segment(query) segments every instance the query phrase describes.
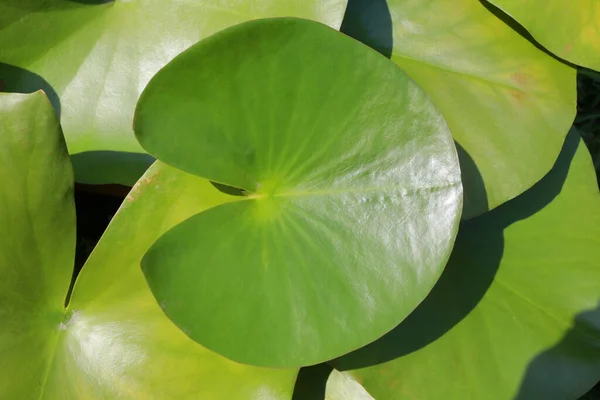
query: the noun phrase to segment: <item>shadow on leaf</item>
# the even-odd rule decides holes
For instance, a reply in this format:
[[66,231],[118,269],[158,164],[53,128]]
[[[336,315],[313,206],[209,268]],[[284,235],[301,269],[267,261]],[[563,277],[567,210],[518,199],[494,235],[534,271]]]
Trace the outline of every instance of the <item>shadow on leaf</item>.
[[44,1],[40,0],[1,0],[4,7],[0,13],[0,29],[4,29],[15,23],[17,23],[28,16],[33,13],[37,13],[54,12],[80,7],[80,4],[89,5],[100,5],[114,2],[114,0],[48,0]]
[[[111,183],[132,186],[155,160],[152,155],[104,150],[99,150],[79,153],[70,155],[75,171],[75,178],[77,182],[92,184],[102,184]],[[31,93],[41,89],[46,93],[59,119],[61,115],[61,102],[59,96],[52,86],[42,77],[25,69],[0,62],[0,92],[21,93]]]
[[[372,48],[388,58],[392,55],[394,42],[393,33],[393,23],[387,0],[349,0],[346,12],[340,30],[343,33],[355,39]],[[463,219],[469,219],[475,216],[483,210],[488,210],[488,200],[483,180],[473,160],[459,144],[455,142],[459,157],[463,183],[465,187],[465,199],[463,209]]]
[[532,44],[539,50],[545,53],[549,56],[562,63],[574,68],[578,68],[576,65],[559,57],[547,49],[536,40],[526,28],[509,15],[496,6],[490,3],[486,0],[479,0],[482,5],[496,17],[502,21],[514,31],[530,42]]
[[328,378],[332,371],[332,367],[327,364],[317,364],[317,365],[301,368],[297,377],[292,400],[316,400],[325,398],[326,386]]
[[80,183],[93,184],[105,184],[109,181],[114,184],[118,184],[126,186],[132,186],[139,179],[155,160],[155,158],[147,154],[139,153],[101,150],[77,153],[71,155],[71,159],[75,173],[75,181]]
[[[418,350],[438,339],[460,322],[474,309],[485,294],[493,281],[502,259],[504,243],[503,230],[514,223],[531,216],[545,207],[559,194],[566,179],[571,162],[581,139],[574,129],[568,135],[562,150],[552,170],[534,186],[520,196],[479,217],[463,222],[460,227],[455,247],[444,273],[429,295],[401,324],[378,340],[358,350],[330,362],[333,367],[341,371],[368,367],[390,361]],[[476,252],[468,251],[474,247],[480,250]],[[465,265],[477,266],[466,269]]]
[[489,209],[487,195],[483,179],[474,161],[462,146],[458,142],[454,141],[457,151],[461,172],[461,178],[463,185],[463,204],[462,219],[467,220],[474,217],[483,210],[487,211]]
[[97,4],[105,4],[114,2],[114,0],[69,0],[69,1],[77,3],[92,5]]
[[32,93],[40,89],[44,91],[49,99],[59,119],[61,115],[61,103],[58,95],[52,86],[40,76],[27,70],[11,65],[3,63],[0,63],[0,92],[21,93]]
[[243,190],[238,188],[227,185],[221,184],[216,182],[210,181],[211,184],[218,190],[223,193],[234,196],[244,196]]
[[[594,309],[581,313],[575,319],[573,325],[556,345],[540,354],[532,360],[527,369],[515,400],[528,400],[534,398],[568,398],[572,395],[573,387],[578,384],[581,394],[590,389],[589,382],[598,379],[597,370],[589,368],[590,364],[600,364],[600,338],[597,333],[600,329],[600,304]],[[557,364],[557,360],[569,360],[567,362]],[[544,385],[545,382],[552,382],[552,385]],[[594,397],[583,397],[590,399]]]
[[393,46],[393,36],[391,14],[386,0],[349,0],[340,30],[343,33],[357,40],[374,49],[388,58],[391,57]]

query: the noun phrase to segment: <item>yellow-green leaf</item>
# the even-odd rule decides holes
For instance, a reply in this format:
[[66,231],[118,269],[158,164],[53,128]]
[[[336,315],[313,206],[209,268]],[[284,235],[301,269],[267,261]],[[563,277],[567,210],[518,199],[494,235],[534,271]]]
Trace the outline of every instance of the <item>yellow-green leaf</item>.
[[600,371],[600,197],[589,153],[577,133],[572,132],[555,166],[549,174],[524,194],[491,212],[462,224],[453,253],[444,273],[425,301],[401,324],[381,339],[332,363],[337,368],[357,381],[376,399],[459,399],[522,400],[575,399],[587,392],[598,380]]
[[80,274],[68,309],[64,305],[72,273],[75,248],[75,213],[72,194],[73,174],[59,124],[48,100],[41,91],[33,94],[0,94],[0,288],[0,397],[4,399],[79,400],[140,399],[240,399],[291,400],[297,370],[272,370],[237,364],[203,348],[185,336],[163,313],[151,294],[140,268],[142,256],[153,242],[170,227],[207,208],[238,199],[222,193],[207,181],[158,163],[148,171],[126,200]]
[[222,0],[148,0],[140,1],[118,0],[111,1],[93,0],[1,0],[0,5],[0,91],[25,92],[41,88],[50,94],[61,120],[69,151],[73,158],[77,180],[86,183],[119,183],[132,185],[151,162],[135,139],[132,129],[133,112],[139,96],[149,80],[157,71],[179,53],[198,41],[220,30],[242,22],[259,18],[293,16],[316,20],[336,28],[340,26],[347,0],[260,0],[244,1]]
[[458,145],[465,190],[463,219],[470,218],[495,207],[525,191],[545,175],[552,167],[575,116],[576,106],[575,70],[548,56],[497,18],[477,0],[429,0],[350,0],[342,30],[386,54],[425,90],[439,108],[447,122]]
[[545,1],[539,0],[487,0],[505,12],[526,28],[537,41],[553,53],[563,59],[588,68],[600,71],[600,3],[594,0]]

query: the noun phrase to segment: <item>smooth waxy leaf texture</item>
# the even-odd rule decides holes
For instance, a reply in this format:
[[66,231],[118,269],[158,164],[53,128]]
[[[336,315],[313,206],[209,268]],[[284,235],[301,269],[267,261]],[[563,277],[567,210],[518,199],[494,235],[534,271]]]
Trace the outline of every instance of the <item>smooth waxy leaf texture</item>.
[[401,71],[378,53],[317,22],[284,18],[249,22],[221,32],[182,53],[151,80],[136,109],[135,130],[142,145],[154,156],[181,169],[246,191],[245,200],[217,207],[193,217],[174,228],[157,241],[143,259],[143,270],[153,292],[166,314],[192,338],[211,349],[240,362],[268,366],[294,366],[314,364],[348,352],[381,336],[406,316],[422,300],[438,278],[451,250],[462,204],[460,178],[456,153],[446,124],[423,92]]
[[478,1],[411,0],[350,0],[342,31],[370,45],[388,56],[424,89],[437,105],[445,118],[459,147],[465,192],[465,208],[462,218],[470,218],[513,198],[530,187],[548,172],[556,158],[575,115],[576,107],[575,70],[560,63],[538,49],[497,18]]
[[317,20],[337,28],[341,23],[347,0],[259,0],[248,1],[216,0],[189,1],[185,0],[156,0],[134,1],[118,0],[107,2],[53,0],[2,0],[0,9],[0,91],[27,91],[40,88],[53,95],[54,105],[60,115],[70,154],[78,154],[73,158],[77,180],[89,183],[116,183],[133,184],[138,176],[130,171],[138,173],[149,165],[149,159],[135,140],[132,130],[133,111],[140,94],[148,81],[158,70],[179,53],[197,41],[219,30],[251,19],[281,16],[294,16]]
[[187,217],[210,207],[237,199],[217,191],[209,182],[157,163],[136,187],[118,214],[81,273],[68,310],[64,305],[72,273],[75,245],[75,213],[72,196],[73,176],[66,149],[55,114],[42,91],[29,95],[0,93],[0,230],[0,397],[8,399],[199,399],[291,399],[296,370],[270,370],[236,364],[203,348],[185,336],[160,310],[146,284],[139,266],[144,252],[163,232]]
[[65,298],[72,272],[75,246],[75,212],[72,195],[73,175],[66,148],[60,132],[60,127],[49,101],[42,91],[28,95],[20,94],[0,94],[0,228],[2,232],[0,236],[0,372],[0,393],[2,398],[21,399],[35,398],[44,380],[48,359],[39,355],[51,353],[58,333],[57,328],[62,320]]
[[65,321],[65,329],[57,343],[56,352],[47,383],[48,398],[83,399],[93,393],[93,399],[121,398],[126,399],[261,399],[291,400],[297,370],[273,370],[237,364],[203,348],[184,335],[163,313],[150,292],[140,268],[142,256],[149,247],[162,233],[190,216],[210,207],[239,199],[222,194],[207,181],[158,163],[151,168],[135,187],[119,211],[83,269],[77,282]]
[[462,224],[452,256],[441,279],[423,303],[404,322],[377,342],[333,362],[334,366],[361,383],[375,399],[575,399],[582,395],[596,383],[600,374],[600,269],[597,264],[600,257],[600,198],[589,153],[576,133],[568,136],[566,145],[553,170],[541,181],[520,197],[485,215]]
[[488,1],[503,10],[528,30],[535,39],[553,53],[566,60],[582,66],[600,71],[600,4],[594,0],[583,0],[547,2],[538,0],[490,0]]

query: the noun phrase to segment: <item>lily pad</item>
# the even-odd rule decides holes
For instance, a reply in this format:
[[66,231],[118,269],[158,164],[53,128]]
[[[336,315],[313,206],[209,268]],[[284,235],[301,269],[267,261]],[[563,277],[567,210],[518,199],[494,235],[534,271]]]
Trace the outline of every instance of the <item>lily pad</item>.
[[118,213],[80,274],[68,308],[64,306],[73,269],[75,242],[75,212],[72,194],[73,174],[58,122],[47,98],[40,91],[30,95],[0,93],[0,205],[0,225],[2,232],[0,246],[0,385],[2,398],[13,399],[207,399],[249,399],[290,400],[297,370],[272,370],[236,364],[203,348],[185,336],[160,310],[146,284],[139,266],[144,252],[163,232],[184,219],[207,208],[237,199],[221,193],[207,181],[158,163],[142,179]]
[[151,164],[134,137],[132,129],[133,112],[140,94],[151,77],[172,58],[194,43],[224,28],[256,18],[292,16],[314,19],[336,28],[340,26],[347,0],[260,0],[254,1],[206,0],[198,1],[176,0],[114,1],[20,0],[3,0],[0,6],[0,91],[28,92],[39,89],[55,92],[54,107],[59,112],[70,155],[78,154],[74,161],[77,180],[86,183],[119,183],[132,185],[140,175],[131,173],[142,171]]
[[594,0],[583,0],[548,2],[537,0],[488,0],[493,4],[500,8],[527,29],[536,40],[550,51],[563,59],[588,68],[600,71],[600,4]]
[[600,257],[600,197],[589,153],[578,135],[572,132],[555,166],[545,178],[521,196],[491,212],[462,224],[453,253],[443,275],[428,297],[405,321],[381,339],[331,363],[361,385],[376,399],[406,399],[575,399],[587,392],[600,378],[600,269],[597,264]]
[[46,370],[48,359],[39,354],[51,354],[63,313],[65,299],[72,273],[75,242],[75,212],[73,198],[73,174],[58,122],[46,96],[40,91],[30,95],[16,94],[0,94],[0,226],[2,231],[0,245],[0,372],[0,385],[3,397],[17,399],[36,398]]
[[420,303],[440,275],[450,253],[460,217],[462,191],[456,150],[445,122],[422,90],[389,60],[365,46],[320,23],[294,18],[281,18],[249,22],[224,30],[183,52],[154,77],[142,95],[136,111],[135,130],[142,146],[158,159],[186,171],[245,191],[244,201],[219,206],[188,219],[162,236],[145,255],[142,266],[150,287],[165,313],[188,335],[206,347],[236,361],[262,366],[288,367],[314,364],[344,354],[376,339],[396,325]]
[[478,1],[468,0],[433,0],[425,3],[419,0],[350,0],[342,31],[373,47],[389,57],[424,89],[440,109],[459,147],[465,194],[463,218],[468,219],[494,208],[528,189],[550,170],[561,148],[576,113],[576,71],[547,55],[506,25]]

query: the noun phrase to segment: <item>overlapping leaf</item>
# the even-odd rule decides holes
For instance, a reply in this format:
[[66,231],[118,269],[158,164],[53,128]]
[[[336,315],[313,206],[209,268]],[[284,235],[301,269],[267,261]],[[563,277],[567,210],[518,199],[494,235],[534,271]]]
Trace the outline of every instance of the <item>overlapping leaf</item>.
[[163,232],[184,219],[207,208],[237,199],[219,192],[207,181],[157,163],[136,187],[118,214],[81,273],[67,310],[64,305],[72,272],[75,246],[75,214],[72,196],[73,176],[66,149],[55,114],[42,92],[29,95],[0,95],[0,220],[1,224],[0,259],[0,397],[8,399],[61,399],[70,400],[93,399],[260,399],[286,400],[291,399],[296,370],[270,370],[236,364],[201,347],[185,336],[162,312],[149,291],[139,266],[144,252]]
[[[518,198],[483,216],[462,224],[452,256],[444,274],[429,296],[404,322],[377,342],[333,362],[334,366],[357,381],[376,399],[575,399],[588,391],[597,381],[600,374],[600,269],[597,262],[600,257],[600,199],[589,154],[577,134],[572,133],[553,170],[538,184]],[[332,396],[339,381],[330,384]]]
[[469,218],[495,207],[525,191],[548,172],[556,158],[575,115],[576,98],[575,71],[542,52],[497,18],[477,0],[446,1],[442,0],[351,0],[342,30],[386,54],[418,83],[437,104],[445,118],[459,147],[465,192],[465,209],[462,218]]
[[535,39],[553,53],[566,60],[582,66],[600,71],[600,3],[594,0],[555,1],[551,2],[536,0],[489,0],[512,17],[530,32]]
[[136,399],[153,398],[176,399],[252,399],[287,400],[291,398],[297,370],[275,370],[239,365],[203,348],[185,336],[163,313],[153,297],[144,279],[140,266],[142,256],[152,243],[168,229],[189,217],[208,208],[238,199],[219,192],[207,181],[158,163],[149,170],[135,187],[114,219],[83,269],[78,279],[64,324],[65,328],[58,342],[54,359],[47,383],[47,391],[57,395],[49,398],[85,398],[92,392],[97,399],[113,398]]
[[237,361],[264,366],[306,366],[347,353],[383,335],[413,310],[435,283],[449,255],[456,232],[461,206],[461,184],[456,152],[446,124],[425,94],[395,65],[367,47],[319,23],[299,19],[285,18],[250,22],[225,30],[195,45],[172,61],[151,80],[136,109],[135,130],[142,145],[152,154],[178,168],[246,191],[246,200],[217,207],[186,220],[159,239],[144,258],[143,271],[161,307],[182,330],[203,345]]
[[44,380],[48,359],[40,354],[51,354],[63,314],[64,303],[72,272],[75,240],[75,211],[72,197],[73,174],[58,122],[44,93],[40,91],[30,95],[16,94],[0,94],[0,230],[0,372],[0,397],[18,399],[35,398]]
[[156,0],[134,1],[4,0],[0,4],[0,91],[26,91],[42,88],[52,97],[56,110],[60,115],[70,154],[75,154],[74,161],[77,180],[89,183],[116,183],[133,184],[150,161],[136,141],[131,128],[134,108],[140,94],[148,81],[158,70],[179,53],[197,41],[219,30],[251,19],[281,16],[294,16],[317,20],[339,28],[346,5],[346,0],[258,0],[241,2],[229,0]]

